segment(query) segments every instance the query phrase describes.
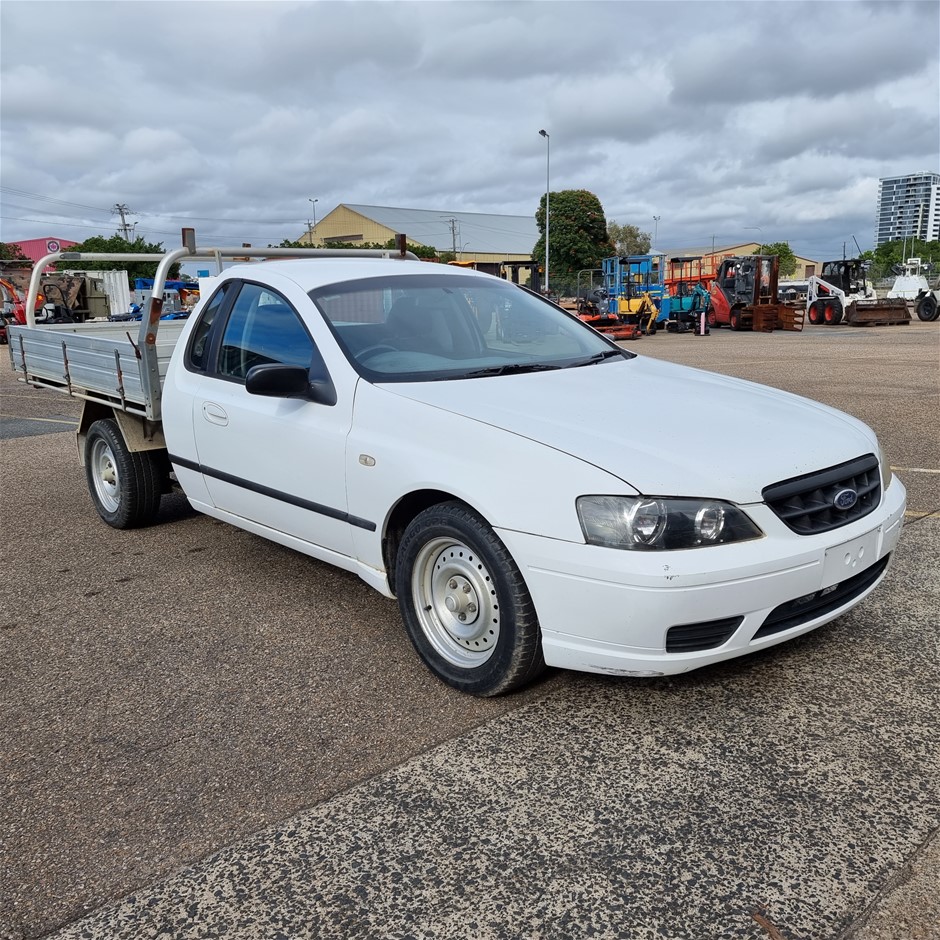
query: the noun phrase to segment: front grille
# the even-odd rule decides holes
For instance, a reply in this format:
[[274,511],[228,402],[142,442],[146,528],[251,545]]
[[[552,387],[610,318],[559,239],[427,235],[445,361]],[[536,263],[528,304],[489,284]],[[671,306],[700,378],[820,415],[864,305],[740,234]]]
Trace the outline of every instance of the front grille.
[[[801,535],[809,535],[829,531],[864,517],[879,505],[881,494],[881,482],[877,456],[869,454],[830,468],[786,480],[766,487],[762,492],[763,499],[778,517],[793,531]],[[856,502],[848,509],[837,508],[836,496],[846,490],[853,490],[857,496]]]
[[839,608],[866,591],[880,576],[887,567],[891,555],[887,555],[873,565],[861,572],[831,587],[780,605],[771,612],[753,638],[756,640],[803,624]]
[[743,621],[743,616],[670,627],[666,635],[666,653],[675,653],[699,651],[718,647],[728,640]]

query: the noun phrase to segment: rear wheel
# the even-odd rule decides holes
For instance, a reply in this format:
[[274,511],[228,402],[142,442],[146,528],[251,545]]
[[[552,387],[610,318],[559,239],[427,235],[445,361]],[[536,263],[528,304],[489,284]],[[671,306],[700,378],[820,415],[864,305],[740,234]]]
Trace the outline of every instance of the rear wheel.
[[153,522],[159,510],[162,490],[162,474],[156,455],[151,452],[132,453],[128,450],[116,422],[110,418],[93,422],[85,439],[85,467],[87,484],[96,509],[103,520],[114,528],[127,529],[146,525]]
[[927,294],[918,302],[916,310],[917,315],[920,320],[926,322],[931,322],[936,320],[940,311],[940,307],[936,298],[933,294]]
[[407,632],[419,655],[438,678],[462,691],[481,696],[494,696],[525,685],[544,669],[540,630],[534,607],[520,571],[504,545],[483,518],[462,503],[448,502],[424,509],[407,527],[399,549],[395,582],[400,609]]
[[714,310],[710,309],[707,315],[707,323],[710,328],[719,328],[721,324],[717,321],[717,316]]

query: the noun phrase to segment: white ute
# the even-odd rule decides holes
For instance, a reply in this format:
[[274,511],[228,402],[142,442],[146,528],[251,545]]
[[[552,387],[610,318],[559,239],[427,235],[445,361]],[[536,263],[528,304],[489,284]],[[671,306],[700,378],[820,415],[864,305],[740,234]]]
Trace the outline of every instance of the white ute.
[[[240,264],[222,271],[188,320],[160,324],[158,303],[145,315],[134,343],[125,323],[12,327],[9,353],[22,379],[85,398],[79,441],[92,498],[102,519],[119,529],[152,523],[162,494],[178,483],[196,510],[356,573],[383,594],[397,597],[406,630],[419,655],[440,679],[471,694],[495,695],[524,685],[547,665],[624,676],[676,674],[783,642],[832,620],[859,603],[884,577],[901,531],[906,496],[868,427],[846,414],[782,391],[633,355],[546,300],[496,277],[418,260],[265,250],[304,258]],[[173,261],[263,253],[255,249],[199,249],[189,245],[165,256],[156,274],[159,286]],[[656,401],[655,417],[637,422],[635,401]]]

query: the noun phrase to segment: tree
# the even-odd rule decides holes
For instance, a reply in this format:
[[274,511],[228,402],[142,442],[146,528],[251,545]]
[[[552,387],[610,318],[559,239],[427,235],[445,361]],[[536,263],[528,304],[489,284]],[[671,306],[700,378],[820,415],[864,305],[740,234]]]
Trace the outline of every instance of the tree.
[[782,277],[789,277],[796,273],[798,263],[795,255],[790,247],[788,242],[777,242],[759,246],[759,254],[766,255],[776,255],[779,260],[779,275]]
[[19,247],[12,243],[4,243],[0,242],[0,260],[26,261],[28,260],[23,254]]
[[[602,206],[597,196],[587,190],[567,190],[550,193],[549,239],[549,286],[557,293],[573,294],[575,290],[579,271],[599,268],[603,258],[614,255],[614,247],[608,237],[608,228]],[[543,194],[536,215],[536,221],[542,235],[533,248],[533,258],[545,263],[545,198]]]
[[640,231],[638,226],[627,224],[621,225],[611,219],[607,226],[609,240],[614,245],[614,253],[618,255],[643,255],[649,253],[652,241],[650,233]]
[[[162,243],[147,243],[139,235],[134,241],[128,242],[120,234],[107,238],[100,236],[93,236],[80,243],[70,247],[69,251],[85,253],[106,253],[161,254],[165,251]],[[128,271],[129,285],[133,289],[135,278],[154,278],[158,262],[134,262],[88,261],[83,260],[68,265],[83,270],[111,270],[120,269]],[[180,266],[178,263],[171,266],[168,278],[178,279]]]
[[[331,249],[350,250],[398,250],[394,236],[385,243],[372,242],[368,243],[360,242],[332,242],[324,246]],[[414,244],[406,241],[406,248],[420,258],[443,261],[454,260],[456,256],[451,252],[445,252],[438,255],[437,251],[431,246]],[[307,248],[316,247],[305,241],[284,239],[277,247],[286,248]]]
[[893,276],[895,266],[899,265],[909,258],[920,258],[922,262],[930,263],[933,271],[940,268],[940,241],[935,240],[927,242],[917,239],[908,238],[885,242],[875,248],[873,254],[872,276],[876,278]]

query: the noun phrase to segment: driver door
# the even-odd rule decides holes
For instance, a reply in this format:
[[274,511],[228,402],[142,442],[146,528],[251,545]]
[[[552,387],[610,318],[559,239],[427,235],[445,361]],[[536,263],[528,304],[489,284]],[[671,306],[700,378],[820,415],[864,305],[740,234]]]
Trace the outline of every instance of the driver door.
[[208,370],[199,385],[193,413],[196,450],[208,491],[215,508],[327,550],[349,556],[354,550],[346,509],[345,444],[351,421],[351,395],[330,405],[299,398],[271,397],[248,393],[244,382],[251,367],[271,362],[306,366],[317,379],[326,375],[325,365],[300,315],[281,293],[265,285],[243,281],[214,342],[214,368]]

